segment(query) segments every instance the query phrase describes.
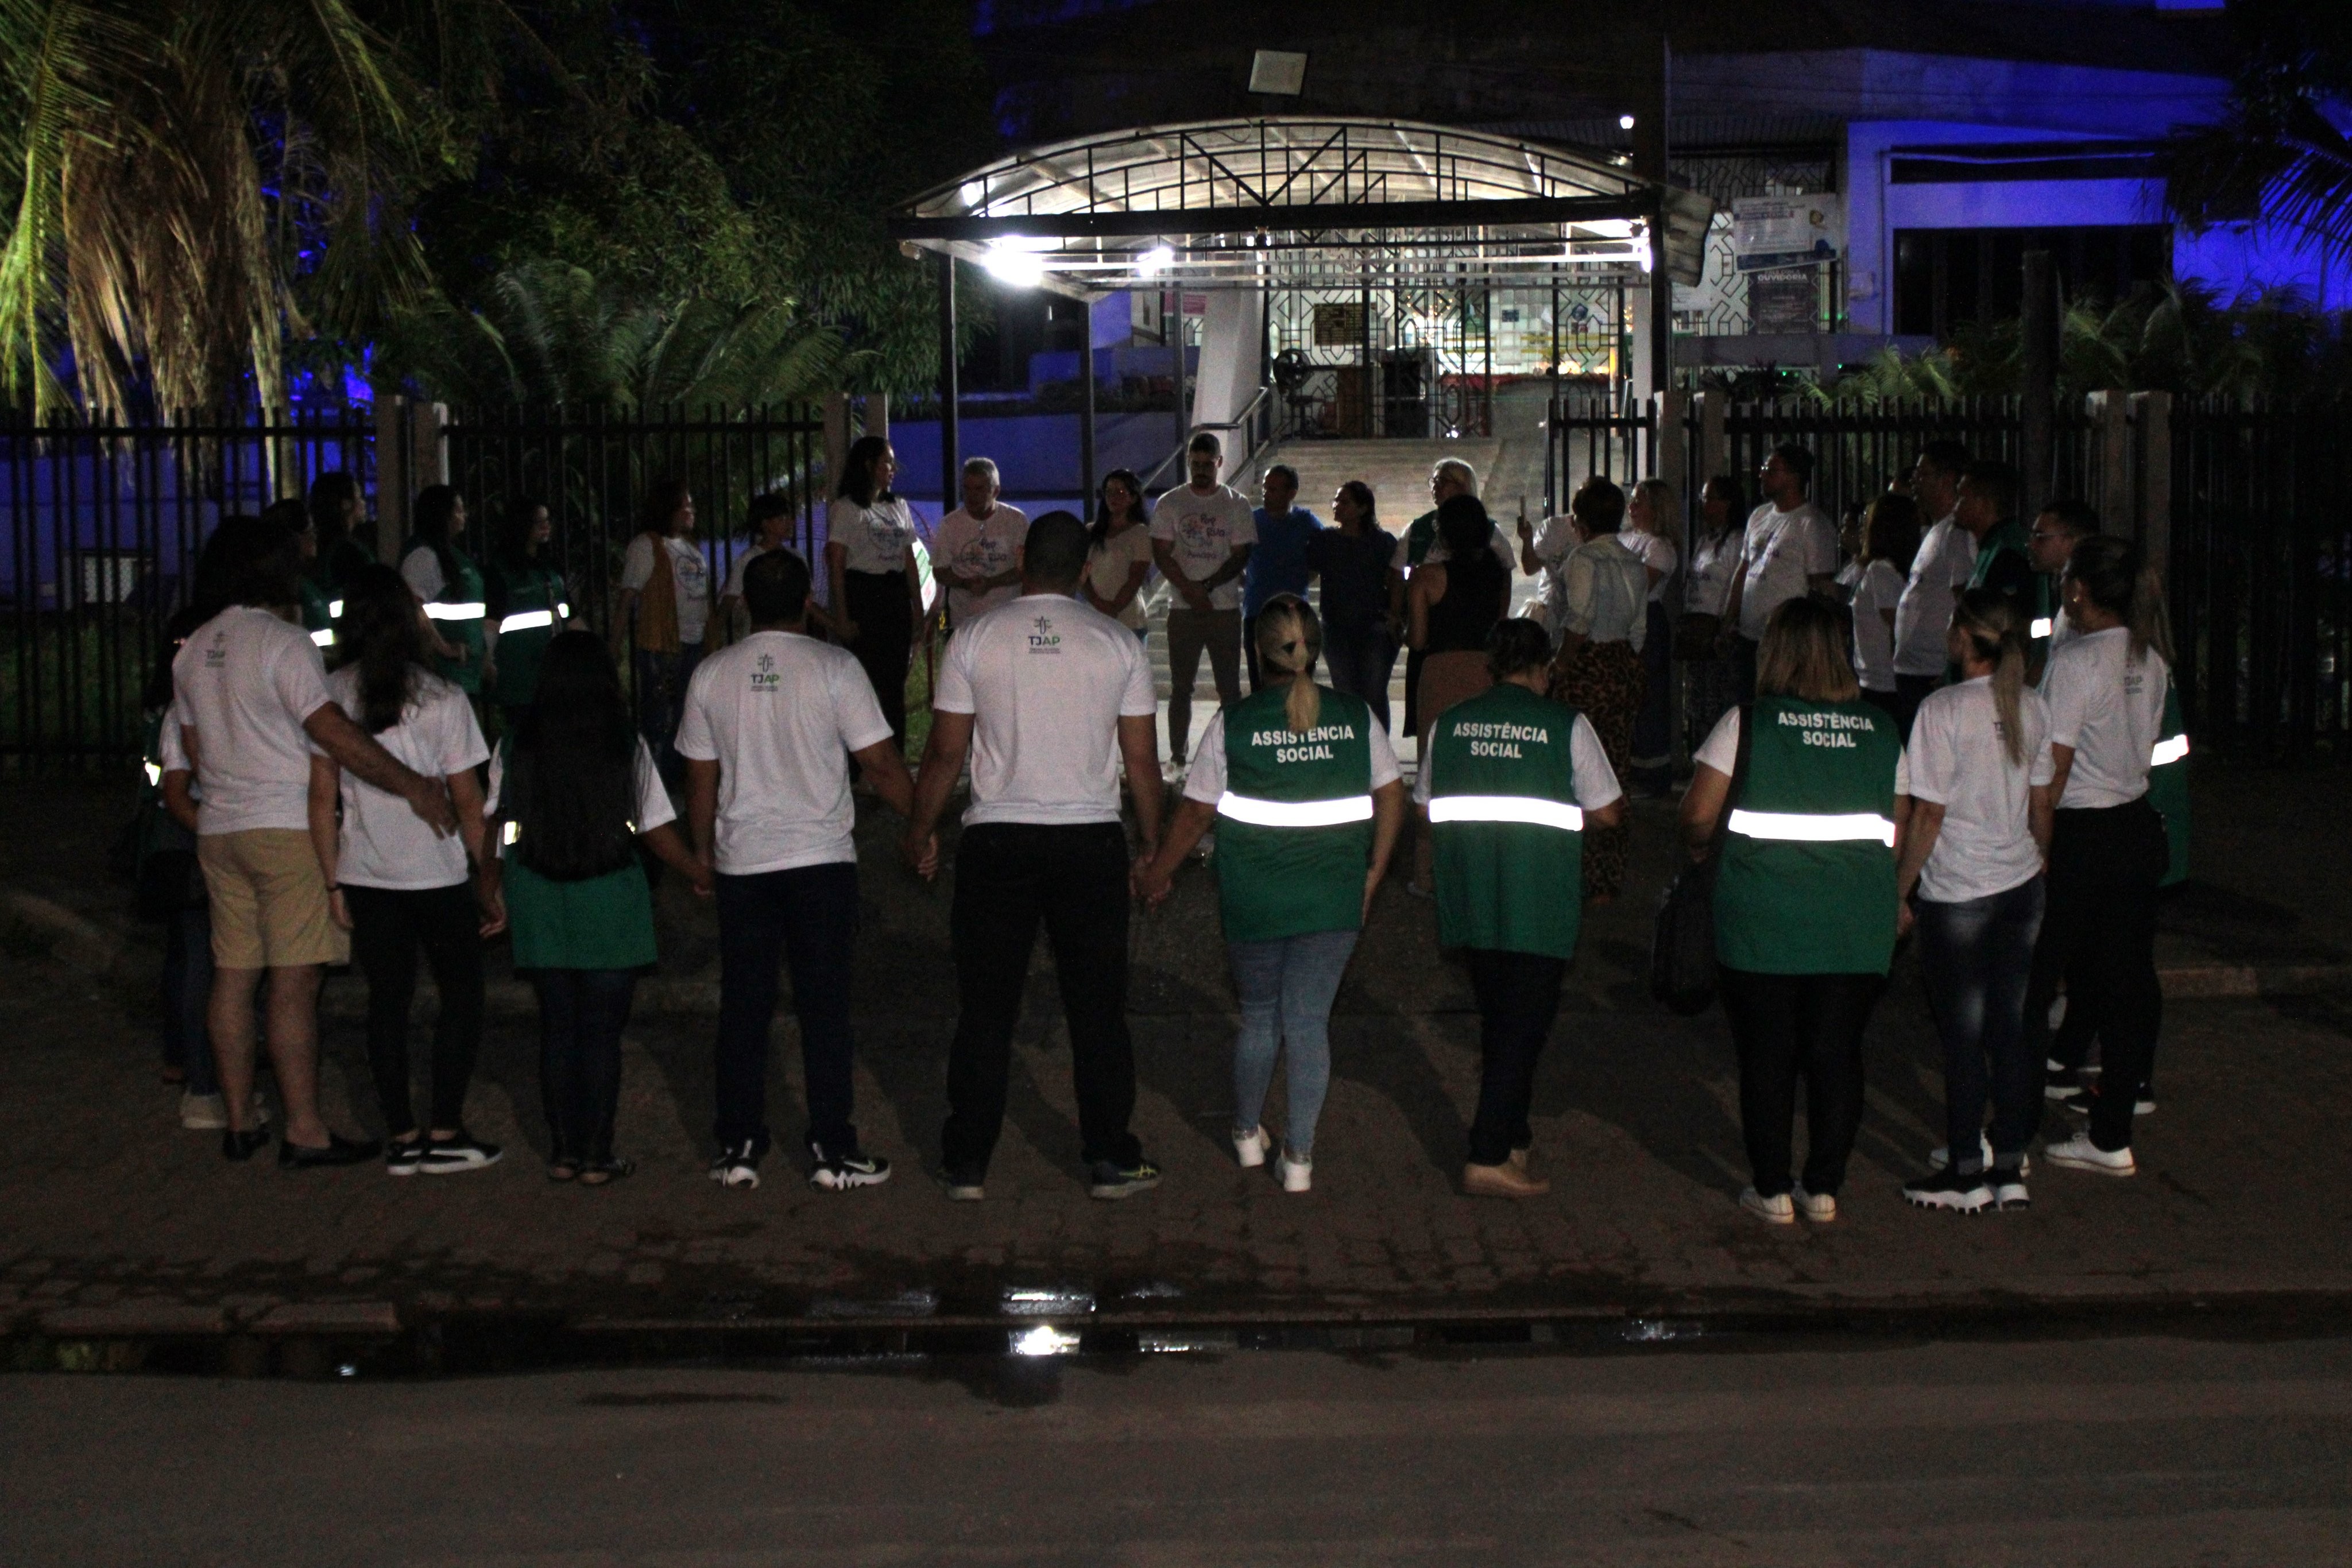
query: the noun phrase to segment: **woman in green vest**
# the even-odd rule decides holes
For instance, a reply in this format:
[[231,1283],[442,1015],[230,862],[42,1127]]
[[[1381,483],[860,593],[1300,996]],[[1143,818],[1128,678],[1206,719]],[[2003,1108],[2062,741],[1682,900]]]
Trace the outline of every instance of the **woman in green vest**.
[[[1746,723],[1741,708],[1727,712],[1696,756],[1696,772],[1683,803],[1682,826],[1695,858],[1705,859],[1728,808],[1715,896],[1719,985],[1738,1055],[1743,1132],[1753,1178],[1739,1203],[1770,1224],[1832,1220],[1863,1110],[1862,1036],[1885,984],[1897,931],[1896,841],[1907,810],[1907,779],[1895,719],[1864,700],[1846,652],[1844,615],[1822,601],[1800,597],[1775,609],[1759,649],[1757,700]],[[1810,1145],[1801,1185],[1790,1181],[1795,1091],[1801,1075],[1806,1082]],[[1743,753],[1746,777],[1731,800]]]
[[459,544],[468,522],[465,498],[454,486],[436,484],[419,492],[412,507],[412,539],[399,570],[423,604],[436,672],[478,701],[486,682],[494,682],[495,633],[488,627],[485,581],[480,570]]
[[1279,1174],[1286,1192],[1309,1191],[1314,1133],[1330,1075],[1328,1015],[1402,825],[1405,794],[1389,737],[1362,698],[1317,685],[1311,672],[1322,648],[1319,621],[1304,601],[1286,592],[1266,601],[1255,630],[1265,689],[1223,711],[1202,739],[1187,778],[1184,800],[1154,860],[1137,874],[1138,892],[1154,906],[1166,898],[1174,871],[1213,825],[1218,828],[1217,868],[1223,927],[1242,1018],[1235,1047],[1234,1144],[1243,1167],[1261,1166],[1271,1143],[1260,1122],[1277,1058],[1286,1040],[1288,1109]]
[[504,733],[513,734],[526,718],[536,696],[541,662],[550,642],[572,623],[570,596],[563,577],[548,551],[552,531],[548,507],[536,498],[522,496],[510,502],[498,557],[488,585],[487,609],[497,635],[498,656],[491,679],[492,694],[504,714]]
[[1527,1167],[1532,1135],[1528,1119],[1537,1061],[1557,1014],[1566,969],[1576,945],[1582,901],[1581,840],[1585,827],[1614,827],[1623,819],[1622,791],[1596,728],[1581,714],[1546,696],[1553,648],[1544,628],[1529,619],[1499,622],[1488,642],[1487,670],[1496,684],[1436,717],[1415,790],[1433,841],[1440,944],[1466,950],[1481,1018],[1482,1080],[1463,1185],[1469,1195],[1524,1199],[1549,1191]]
[[540,671],[540,701],[491,759],[488,809],[499,852],[515,969],[532,982],[541,1008],[541,1090],[551,1142],[548,1177],[593,1186],[630,1174],[635,1165],[613,1153],[613,1139],[621,1071],[621,1041],[638,972],[656,960],[649,884],[638,857],[638,843],[709,897],[712,876],[680,835],[648,747],[635,731],[617,674],[598,637],[585,631],[561,632],[546,648]]

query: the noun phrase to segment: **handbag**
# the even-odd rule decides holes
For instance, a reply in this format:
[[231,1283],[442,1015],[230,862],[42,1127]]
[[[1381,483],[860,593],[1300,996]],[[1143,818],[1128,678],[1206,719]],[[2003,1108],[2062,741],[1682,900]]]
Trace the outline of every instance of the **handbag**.
[[1679,1016],[1692,1016],[1705,1010],[1715,1002],[1717,985],[1714,896],[1722,848],[1733,807],[1743,792],[1749,766],[1753,727],[1751,715],[1744,706],[1740,711],[1740,730],[1730,785],[1705,858],[1684,866],[1665,891],[1655,919],[1651,962],[1650,990],[1654,998]]

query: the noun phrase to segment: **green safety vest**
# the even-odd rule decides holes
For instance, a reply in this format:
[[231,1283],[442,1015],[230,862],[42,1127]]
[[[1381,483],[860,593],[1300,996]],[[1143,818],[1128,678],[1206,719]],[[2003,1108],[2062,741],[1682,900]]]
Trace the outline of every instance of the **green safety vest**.
[[1404,540],[1405,566],[1419,567],[1437,541],[1437,512],[1433,509],[1413,519],[1407,528]]
[[2159,738],[2152,750],[2146,798],[2163,819],[2168,847],[2168,869],[2159,885],[2172,886],[2188,879],[2190,822],[2188,755],[2189,747],[2177,686],[2168,680]]
[[1361,698],[1320,687],[1320,711],[1316,726],[1302,734],[1287,728],[1285,687],[1272,687],[1222,711],[1227,785],[1219,801],[1216,858],[1224,935],[1232,942],[1267,941],[1325,931],[1359,929],[1373,836],[1369,707]]
[[1443,945],[1569,957],[1574,951],[1580,922],[1582,814],[1574,785],[1571,739],[1577,711],[1506,682],[1449,708],[1436,721],[1426,762],[1440,935]]
[[1895,942],[1896,895],[1894,812],[1895,773],[1902,749],[1890,717],[1866,703],[1815,704],[1769,696],[1753,705],[1748,775],[1729,818],[1716,891],[1717,947],[1721,963],[1746,971],[1785,974],[1886,973]]
[[480,570],[464,554],[453,551],[457,566],[457,581],[445,585],[440,597],[424,607],[438,635],[445,641],[464,647],[467,656],[462,661],[436,660],[437,672],[471,695],[479,695],[486,644],[484,631],[486,622],[485,586]]
[[2012,552],[2028,559],[2029,536],[2023,525],[2013,520],[1998,527],[1987,534],[1976,555],[1969,585],[1972,589],[1986,586],[1993,566],[2002,553]]
[[506,706],[525,706],[534,701],[541,661],[548,644],[561,632],[571,613],[562,576],[551,569],[536,566],[520,570],[499,567],[506,592],[506,606],[499,625],[495,700]]

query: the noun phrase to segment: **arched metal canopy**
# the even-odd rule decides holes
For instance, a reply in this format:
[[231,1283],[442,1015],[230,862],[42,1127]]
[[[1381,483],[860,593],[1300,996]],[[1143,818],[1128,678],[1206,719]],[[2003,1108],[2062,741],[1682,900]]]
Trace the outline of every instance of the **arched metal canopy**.
[[1359,118],[1266,117],[1139,128],[1017,152],[925,193],[895,213],[889,229],[906,251],[950,253],[1006,277],[1081,298],[1129,287],[1297,287],[1496,285],[1635,278],[1649,271],[1659,235],[1667,273],[1678,282],[1698,281],[1712,204],[1698,193],[1642,180],[1607,155],[1421,122]]

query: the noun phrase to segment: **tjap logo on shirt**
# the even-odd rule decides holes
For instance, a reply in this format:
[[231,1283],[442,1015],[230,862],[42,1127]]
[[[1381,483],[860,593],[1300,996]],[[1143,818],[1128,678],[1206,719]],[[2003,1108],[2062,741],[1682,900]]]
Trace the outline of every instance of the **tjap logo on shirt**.
[[782,677],[774,669],[775,661],[772,654],[761,653],[756,661],[756,667],[751,676],[751,685],[754,691],[772,691],[779,688]]
[[1054,623],[1050,616],[1039,615],[1034,619],[1032,632],[1027,638],[1031,653],[1058,653],[1061,639],[1054,630]]
[[205,653],[205,662],[207,668],[216,669],[225,667],[226,656],[226,633],[225,630],[215,632]]

